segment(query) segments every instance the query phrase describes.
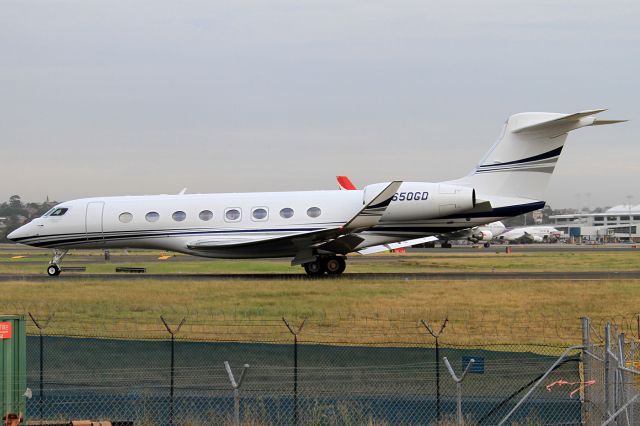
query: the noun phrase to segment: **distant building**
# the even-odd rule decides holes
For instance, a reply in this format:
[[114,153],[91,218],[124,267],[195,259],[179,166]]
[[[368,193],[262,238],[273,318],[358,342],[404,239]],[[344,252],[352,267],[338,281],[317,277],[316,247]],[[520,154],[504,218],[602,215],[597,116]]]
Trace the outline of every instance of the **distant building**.
[[532,212],[532,217],[535,224],[539,224],[543,223],[544,219],[544,214],[543,210],[537,210]]
[[0,229],[2,229],[6,228],[5,220],[6,222],[7,218],[5,217],[0,217]]
[[627,205],[619,205],[610,208],[601,213],[582,213],[555,215],[550,216],[552,223],[555,228],[571,237],[597,241],[640,241],[640,205],[633,206]]

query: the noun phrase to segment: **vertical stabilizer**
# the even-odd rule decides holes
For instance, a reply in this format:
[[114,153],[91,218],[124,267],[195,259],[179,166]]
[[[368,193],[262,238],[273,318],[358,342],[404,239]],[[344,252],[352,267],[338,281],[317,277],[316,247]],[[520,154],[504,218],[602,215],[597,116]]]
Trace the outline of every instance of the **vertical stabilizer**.
[[535,112],[521,113],[510,116],[506,122],[499,138],[482,160],[467,176],[451,183],[474,187],[479,193],[541,200],[562,151],[568,132],[587,126],[618,123],[627,120],[596,120],[595,115],[605,110],[599,109],[570,114]]

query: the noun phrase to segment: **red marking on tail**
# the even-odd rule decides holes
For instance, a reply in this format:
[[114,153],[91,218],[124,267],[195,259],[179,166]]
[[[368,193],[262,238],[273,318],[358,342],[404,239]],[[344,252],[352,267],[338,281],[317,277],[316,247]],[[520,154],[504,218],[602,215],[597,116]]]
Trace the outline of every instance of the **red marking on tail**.
[[347,176],[337,176],[337,178],[340,188],[346,190],[355,190],[357,189]]

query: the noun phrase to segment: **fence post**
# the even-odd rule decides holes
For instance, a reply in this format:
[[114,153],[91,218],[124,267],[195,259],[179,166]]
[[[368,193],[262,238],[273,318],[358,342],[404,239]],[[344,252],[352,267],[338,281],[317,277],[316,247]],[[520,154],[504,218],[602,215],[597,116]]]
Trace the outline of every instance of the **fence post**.
[[611,415],[610,404],[610,338],[610,324],[609,322],[605,325],[604,346],[604,388],[604,401],[605,413],[607,417]]
[[298,335],[302,330],[307,320],[307,318],[304,319],[300,326],[296,329],[293,328],[283,316],[282,318],[284,323],[290,332],[294,337],[294,386],[293,390],[294,396],[294,425],[298,424],[299,415],[298,398],[298,343],[297,339]]
[[39,404],[38,402],[40,420],[44,419],[43,411],[44,399],[44,365],[43,358],[44,354],[43,331],[49,324],[54,315],[54,314],[49,315],[44,323],[39,323],[31,312],[27,312],[29,316],[39,331]]
[[436,416],[437,420],[441,420],[441,410],[440,387],[440,362],[439,339],[440,335],[442,334],[448,322],[448,317],[446,317],[444,321],[441,325],[440,330],[436,333],[430,326],[426,320],[421,320],[421,322],[427,330],[435,339],[435,349],[436,371]]
[[[583,372],[583,381],[586,382],[592,379],[592,365],[590,353],[591,349],[590,342],[590,319],[587,317],[581,317],[582,329],[582,342],[583,348],[582,352]],[[592,391],[589,386],[583,386],[583,403],[582,405],[584,424],[590,424],[591,418]]]
[[[632,370],[636,370],[635,364],[635,360],[636,342],[631,339],[630,346],[630,367]],[[627,398],[630,402],[634,396],[634,386],[630,385],[627,388]],[[632,425],[634,424],[634,411],[635,411],[633,406],[631,406],[631,410],[629,410],[629,424]],[[630,375],[633,380],[633,377],[630,373]]]
[[456,383],[457,397],[457,425],[462,426],[464,423],[462,412],[462,383],[467,373],[471,366],[475,363],[475,359],[470,359],[467,365],[459,379],[456,375],[446,356],[443,359],[446,366],[453,379]]
[[171,337],[171,346],[170,369],[170,394],[169,417],[169,424],[173,426],[174,416],[174,386],[175,364],[175,334],[177,334],[186,320],[183,316],[183,318],[175,330],[171,328],[165,320],[161,314],[160,318],[168,332],[170,333]]
[[[617,400],[616,411],[622,407],[626,406],[626,388],[625,388],[627,372],[625,370],[626,365],[625,364],[625,335],[622,331],[618,336],[618,371],[618,377],[619,383],[618,396]],[[629,415],[629,410],[625,408],[625,412],[627,419]]]
[[233,389],[234,399],[234,426],[240,426],[240,413],[239,392],[240,386],[241,386],[247,370],[250,367],[249,364],[244,364],[239,380],[236,382],[232,371],[228,361],[224,361],[224,366],[226,370]]

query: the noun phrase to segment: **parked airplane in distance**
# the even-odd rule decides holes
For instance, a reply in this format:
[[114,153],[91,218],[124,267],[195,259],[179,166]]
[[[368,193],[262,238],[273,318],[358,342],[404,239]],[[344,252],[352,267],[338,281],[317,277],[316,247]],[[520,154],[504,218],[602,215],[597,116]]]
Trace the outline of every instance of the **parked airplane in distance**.
[[467,240],[474,243],[482,243],[486,248],[490,247],[491,241],[506,230],[505,226],[501,221],[497,221],[488,224],[462,230],[439,235],[438,238],[441,242],[441,248],[451,248],[452,246],[449,240]]
[[501,241],[513,243],[531,243],[556,242],[561,236],[563,233],[551,226],[527,226],[525,227],[520,227],[511,229],[498,236],[498,240]]
[[592,110],[572,114],[550,113],[520,113],[509,117],[498,140],[475,168],[464,178],[438,183],[396,181],[372,184],[358,190],[160,195],[86,198],[61,203],[45,214],[11,233],[8,239],[24,244],[55,249],[47,271],[51,276],[60,274],[60,262],[69,249],[141,248],[167,250],[211,258],[247,258],[292,257],[292,265],[303,265],[308,275],[340,274],[346,269],[346,254],[398,242],[405,243],[476,226],[539,209],[545,205],[542,195],[560,155],[568,132],[587,126],[616,123],[622,120],[597,120],[594,115],[605,110]]

